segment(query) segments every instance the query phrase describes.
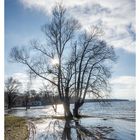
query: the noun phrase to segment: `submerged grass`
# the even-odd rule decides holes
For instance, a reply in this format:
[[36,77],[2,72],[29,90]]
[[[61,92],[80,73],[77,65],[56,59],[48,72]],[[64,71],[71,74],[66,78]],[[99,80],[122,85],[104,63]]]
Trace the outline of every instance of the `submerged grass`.
[[5,115],[5,140],[27,140],[29,135],[28,128],[27,124],[25,119],[21,117],[18,117],[10,115]]

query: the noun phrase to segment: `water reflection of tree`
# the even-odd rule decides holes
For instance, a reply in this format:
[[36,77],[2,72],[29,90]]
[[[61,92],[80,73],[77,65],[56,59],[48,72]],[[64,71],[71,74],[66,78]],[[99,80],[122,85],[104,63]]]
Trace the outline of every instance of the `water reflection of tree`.
[[79,123],[79,121],[75,121],[75,127],[77,134],[77,140],[114,140],[110,138],[107,138],[107,134],[111,133],[113,131],[112,127],[108,127],[104,126],[100,127],[100,126],[93,127],[89,127],[87,128]]
[[75,120],[65,120],[65,122],[62,120],[56,120],[52,119],[54,120],[50,121],[46,128],[45,135],[41,135],[40,137],[44,139],[42,140],[113,140],[113,139],[106,136],[110,136],[107,134],[109,134],[113,131],[112,127],[101,126],[91,127],[86,127],[79,122],[81,121]]

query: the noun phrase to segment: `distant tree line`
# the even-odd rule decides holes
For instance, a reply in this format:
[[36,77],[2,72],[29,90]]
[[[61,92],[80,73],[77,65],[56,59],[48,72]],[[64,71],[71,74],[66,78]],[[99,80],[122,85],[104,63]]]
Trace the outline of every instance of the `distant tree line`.
[[[37,91],[35,90],[31,90],[25,91],[22,93],[21,94],[20,89],[22,85],[22,83],[12,77],[11,77],[7,79],[5,83],[5,107],[8,107],[6,108],[11,109],[13,107],[26,107],[27,109],[31,106],[48,105],[58,104],[62,103],[58,94],[54,94],[50,89],[50,91],[46,89],[45,90],[45,86],[44,86],[44,90]],[[71,102],[74,102],[74,97],[71,97]]]
[[25,91],[24,93],[14,92],[12,96],[15,98],[11,98],[9,102],[9,97],[8,92],[5,92],[5,107],[6,105],[9,109],[13,107],[27,107],[27,108],[31,106],[47,105],[51,105],[55,103],[57,104],[61,103],[60,98],[59,100],[59,96],[51,96],[53,95],[48,96],[48,94],[44,93],[43,94],[34,90],[30,90],[32,91]]

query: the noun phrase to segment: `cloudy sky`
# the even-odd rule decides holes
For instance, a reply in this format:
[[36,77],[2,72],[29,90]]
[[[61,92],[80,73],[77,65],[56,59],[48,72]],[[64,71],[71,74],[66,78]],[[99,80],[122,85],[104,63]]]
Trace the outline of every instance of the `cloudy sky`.
[[[110,44],[114,46],[118,59],[117,63],[113,67],[112,71],[113,71],[112,77],[110,81],[112,86],[112,90],[111,97],[114,98],[120,98],[135,99],[135,0],[64,0],[60,2],[62,2],[68,10],[71,15],[78,19],[85,29],[92,25],[96,25],[100,27],[104,30],[104,39]],[[5,78],[10,76],[14,76],[19,79],[26,84],[27,78],[26,71],[26,67],[20,64],[16,64],[9,62],[9,54],[10,50],[13,46],[17,46],[28,45],[29,41],[35,38],[42,39],[43,35],[40,29],[41,25],[48,22],[49,18],[50,20],[51,8],[59,1],[55,0],[5,0]],[[41,86],[41,79],[37,79],[34,83]]]

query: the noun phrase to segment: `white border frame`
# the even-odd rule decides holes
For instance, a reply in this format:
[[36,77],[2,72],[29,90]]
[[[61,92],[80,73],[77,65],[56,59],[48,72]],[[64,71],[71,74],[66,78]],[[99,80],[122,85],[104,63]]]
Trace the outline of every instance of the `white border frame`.
[[140,45],[139,47],[140,43],[140,8],[139,10],[140,6],[140,1],[138,0],[136,0],[136,139],[139,140],[140,140],[140,136],[139,132],[140,128],[139,130],[140,126],[140,114],[139,110],[140,106],[140,54],[139,56],[140,50]]
[[0,0],[0,100],[1,98],[0,103],[0,138],[1,140],[4,139],[4,0]]
[[[0,138],[1,140],[4,139],[4,0],[0,0],[0,32],[0,99],[1,97],[0,106]],[[139,112],[140,104],[140,87],[139,89],[140,83],[140,55],[137,53],[140,53],[140,39],[137,37],[140,37],[140,10],[138,6],[140,6],[140,0],[136,0],[136,32],[136,94],[137,92],[136,97],[136,139],[139,140],[140,138],[139,131],[138,133],[140,126],[140,116]]]

